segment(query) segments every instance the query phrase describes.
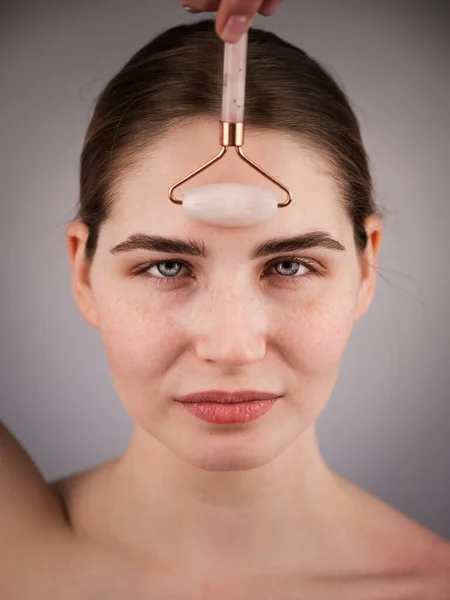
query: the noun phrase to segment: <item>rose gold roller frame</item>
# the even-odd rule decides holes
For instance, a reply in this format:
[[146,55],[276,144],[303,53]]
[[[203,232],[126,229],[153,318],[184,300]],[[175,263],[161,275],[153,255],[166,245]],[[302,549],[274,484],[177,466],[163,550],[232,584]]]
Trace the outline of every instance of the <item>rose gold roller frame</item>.
[[174,196],[174,191],[180,186],[222,158],[230,147],[234,147],[238,155],[249,165],[285,192],[287,197],[286,202],[278,203],[278,207],[286,207],[292,202],[292,194],[290,190],[245,155],[242,149],[244,138],[244,113],[246,69],[248,34],[244,34],[240,41],[234,44],[225,42],[224,57],[223,89],[222,106],[222,117],[220,123],[220,139],[221,149],[218,154],[190,174],[173,185],[169,189],[169,199],[180,206],[183,202]]

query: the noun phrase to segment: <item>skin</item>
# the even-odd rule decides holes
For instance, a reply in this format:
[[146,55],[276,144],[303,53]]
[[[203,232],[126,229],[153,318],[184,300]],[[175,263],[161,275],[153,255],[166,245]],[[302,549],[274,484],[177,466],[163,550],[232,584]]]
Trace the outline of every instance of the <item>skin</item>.
[[[225,41],[231,43],[236,43],[249,28],[254,17],[258,13],[264,16],[270,16],[274,14],[281,4],[283,0],[181,0],[182,6],[191,12],[195,13],[208,12],[217,12],[216,21],[216,30],[218,35]],[[232,16],[246,17],[240,23],[226,29],[226,26]]]
[[[86,226],[76,221],[67,230],[74,296],[82,315],[101,334],[118,396],[134,423],[132,438],[122,457],[54,483],[51,489],[59,494],[60,502],[51,504],[47,487],[35,477],[30,463],[17,470],[14,486],[3,493],[9,501],[4,520],[9,523],[8,547],[22,551],[21,540],[33,538],[43,599],[55,583],[50,574],[58,573],[58,581],[78,583],[80,599],[92,591],[115,598],[148,598],[148,589],[177,593],[193,592],[190,597],[226,598],[296,598],[299,589],[307,590],[310,599],[332,598],[416,598],[433,591],[433,598],[444,599],[448,589],[449,550],[446,542],[331,471],[323,461],[316,439],[315,424],[330,397],[353,324],[367,312],[373,297],[382,226],[376,216],[367,219],[368,247],[362,255],[355,248],[351,223],[339,203],[334,182],[316,155],[300,144],[274,132],[246,132],[246,153],[292,189],[294,200],[268,223],[237,229],[218,228],[189,220],[167,196],[169,186],[215,153],[217,146],[217,122],[204,120],[171,132],[156,148],[147,150],[117,184],[113,214],[101,229],[93,263],[85,261]],[[244,426],[216,426],[192,417],[173,400],[178,395],[212,388],[233,390],[254,388],[283,394],[267,415]],[[205,244],[209,256],[202,258],[144,250],[111,253],[111,249],[136,233],[194,239]],[[270,238],[296,235],[313,230],[327,231],[345,250],[314,248],[251,260],[251,250]],[[230,181],[261,185],[261,177],[231,152],[217,165],[197,176],[196,185]],[[186,267],[167,283],[155,284],[173,265],[163,261],[182,261]],[[28,513],[21,486],[36,499],[32,516],[24,522],[23,515]],[[307,267],[295,269],[292,256],[318,268],[320,274],[309,277]],[[160,271],[155,265],[139,276],[133,273],[153,260],[160,261]],[[14,586],[30,579],[14,577]],[[2,480],[9,476],[3,462]],[[17,564],[10,549],[11,564]]]

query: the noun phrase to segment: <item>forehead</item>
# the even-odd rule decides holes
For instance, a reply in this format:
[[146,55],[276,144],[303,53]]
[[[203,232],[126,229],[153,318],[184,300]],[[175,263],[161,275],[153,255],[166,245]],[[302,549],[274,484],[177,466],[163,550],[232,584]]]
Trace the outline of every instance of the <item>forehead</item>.
[[[185,217],[182,207],[171,202],[168,196],[169,187],[202,165],[218,153],[220,146],[218,121],[206,120],[202,122],[192,122],[174,129],[155,145],[140,154],[132,166],[123,172],[114,187],[112,215],[107,228],[121,235],[141,231],[161,235],[179,235],[212,230],[219,235],[242,235],[242,230],[238,228],[231,230],[197,223]],[[269,222],[258,225],[250,229],[260,231],[261,235],[278,233],[282,235],[296,234],[300,231],[315,228],[327,229],[337,235],[344,235],[350,224],[339,199],[338,190],[324,159],[305,145],[279,132],[246,130],[243,149],[248,157],[292,191],[293,199],[289,206],[278,209],[276,216]],[[233,148],[229,148],[224,157],[176,190],[176,197],[180,198],[185,189],[209,184],[230,182],[266,186],[276,191],[279,202],[286,200],[285,192],[279,188],[242,160]],[[244,228],[244,235],[248,236],[249,228]]]

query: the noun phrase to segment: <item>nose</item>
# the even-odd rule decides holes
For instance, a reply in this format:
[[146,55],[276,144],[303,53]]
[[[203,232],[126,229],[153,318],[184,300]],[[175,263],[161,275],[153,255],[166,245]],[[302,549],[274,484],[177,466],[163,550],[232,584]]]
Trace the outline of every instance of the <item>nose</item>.
[[241,284],[229,284],[226,289],[221,292],[217,289],[214,294],[209,294],[199,312],[199,323],[195,337],[196,354],[201,360],[210,361],[228,366],[245,366],[261,360],[266,354],[266,318],[264,309],[254,290],[244,290]]

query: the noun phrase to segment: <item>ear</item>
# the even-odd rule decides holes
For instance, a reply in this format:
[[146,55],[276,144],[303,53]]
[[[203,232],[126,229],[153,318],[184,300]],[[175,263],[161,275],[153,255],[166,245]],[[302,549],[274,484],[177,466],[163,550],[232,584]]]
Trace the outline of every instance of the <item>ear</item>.
[[368,310],[371,304],[374,295],[377,273],[376,269],[377,267],[379,252],[381,244],[383,227],[381,219],[374,214],[366,219],[365,226],[368,241],[366,248],[360,258],[360,262],[362,275],[359,290],[355,317],[355,321],[361,318]]
[[98,319],[96,311],[95,303],[90,282],[91,261],[88,260],[85,255],[86,245],[89,234],[89,229],[83,222],[75,221],[70,224],[67,230],[66,239],[71,266],[71,276],[73,295],[80,311],[87,321],[95,327],[98,327]]

